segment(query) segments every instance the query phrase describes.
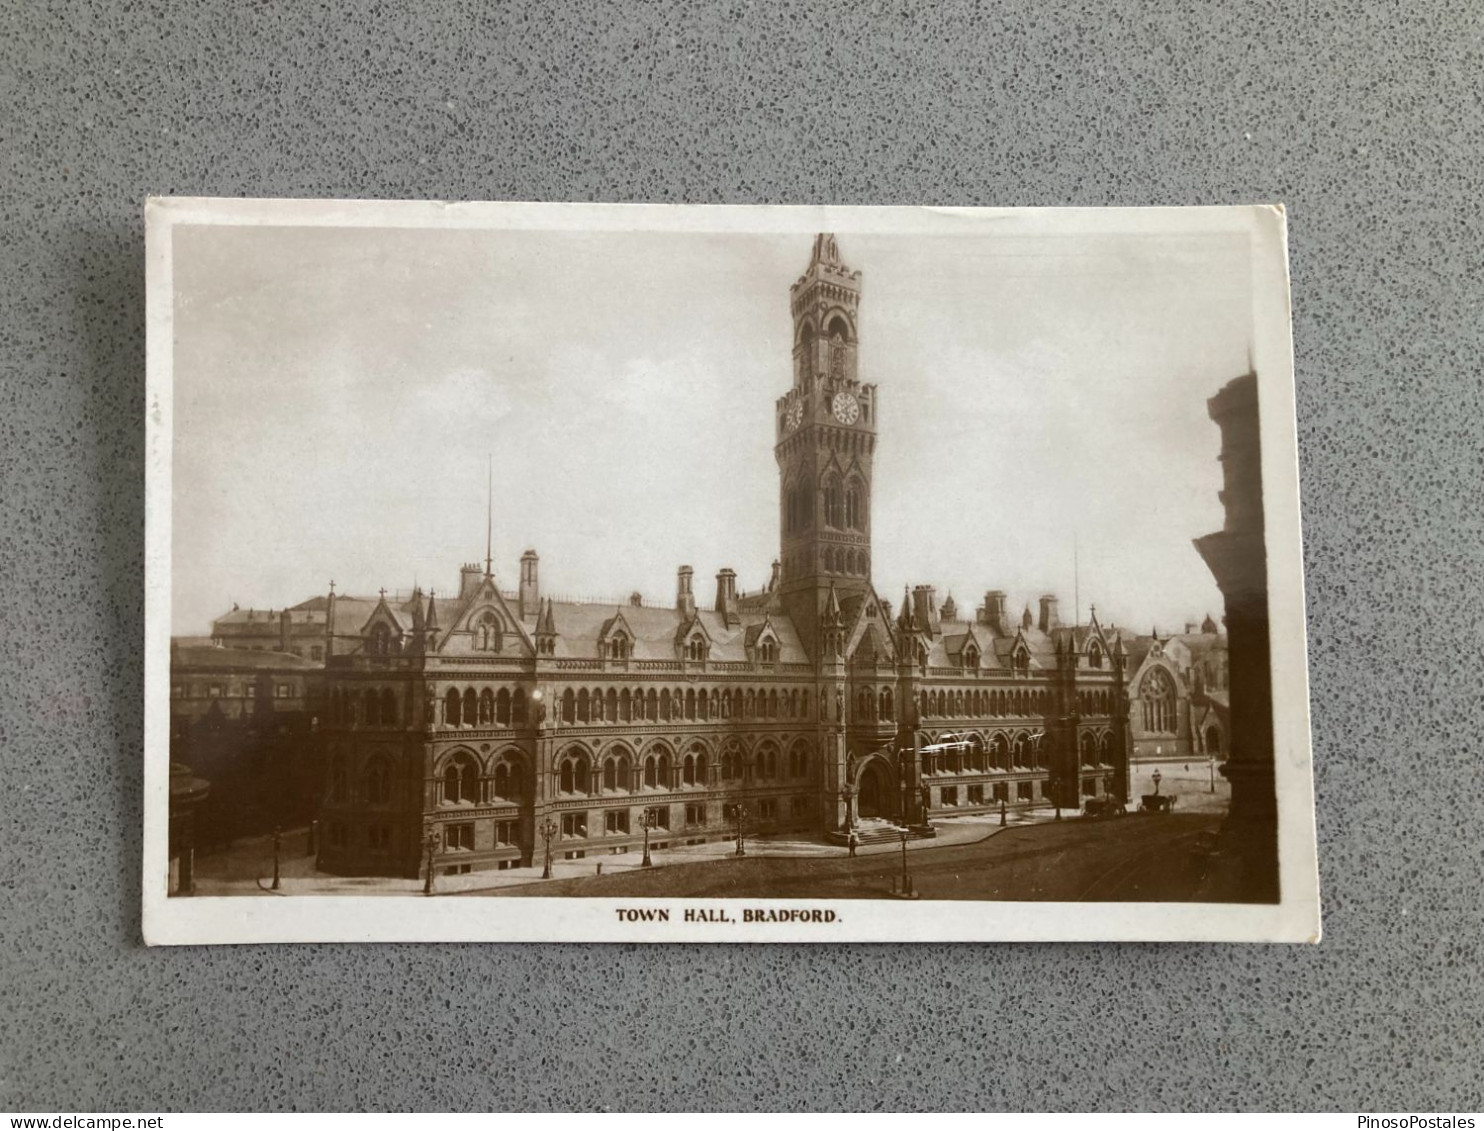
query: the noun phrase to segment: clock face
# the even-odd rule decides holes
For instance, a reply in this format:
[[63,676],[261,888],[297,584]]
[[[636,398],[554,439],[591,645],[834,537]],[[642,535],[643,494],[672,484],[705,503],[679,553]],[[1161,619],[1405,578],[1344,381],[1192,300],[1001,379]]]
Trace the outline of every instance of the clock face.
[[787,427],[790,431],[797,428],[800,424],[802,420],[804,409],[802,401],[796,401],[789,409],[787,413],[786,420]]
[[837,420],[845,424],[854,424],[860,416],[860,406],[854,395],[847,392],[840,392],[835,395],[832,402],[832,411]]

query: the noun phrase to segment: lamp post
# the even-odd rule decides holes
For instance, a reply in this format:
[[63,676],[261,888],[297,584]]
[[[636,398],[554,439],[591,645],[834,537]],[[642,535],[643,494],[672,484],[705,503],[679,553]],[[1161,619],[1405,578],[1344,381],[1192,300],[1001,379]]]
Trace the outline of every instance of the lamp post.
[[743,823],[748,814],[745,806],[739,802],[732,805],[732,814],[736,827],[736,847],[734,855],[738,857],[746,856]]
[[279,826],[274,826],[272,845],[273,849],[273,867],[272,890],[280,890],[281,830]]
[[1006,827],[1007,823],[1007,801],[1005,797],[1001,795],[1000,802],[1000,827]]
[[644,833],[643,852],[641,867],[647,868],[652,866],[650,851],[649,838],[651,830],[658,825],[657,815],[653,808],[646,808],[643,812],[640,823]]
[[1215,773],[1216,763],[1214,751],[1208,751],[1208,766],[1210,774],[1210,781],[1209,792],[1213,794],[1216,792],[1215,781]]
[[[901,767],[902,821],[899,831],[902,852],[901,863],[902,868],[899,897],[904,898],[915,898],[908,869],[907,847],[910,836],[909,821],[909,809],[912,787],[909,766],[903,750],[900,763]],[[926,822],[926,812],[923,820]]]
[[424,841],[424,845],[426,860],[425,880],[423,890],[424,896],[431,896],[434,892],[434,857],[438,842],[438,834],[435,828],[430,828],[426,834]]
[[551,842],[558,832],[558,827],[556,823],[551,817],[547,817],[542,823],[538,830],[543,839],[544,845],[544,865],[542,879],[552,878],[551,864]]

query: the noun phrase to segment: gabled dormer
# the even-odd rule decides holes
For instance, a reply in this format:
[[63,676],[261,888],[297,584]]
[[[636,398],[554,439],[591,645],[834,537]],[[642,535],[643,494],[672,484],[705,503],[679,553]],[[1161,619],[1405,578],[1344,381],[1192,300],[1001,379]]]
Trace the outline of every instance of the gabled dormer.
[[966,671],[974,672],[979,670],[985,653],[985,648],[978,638],[974,628],[971,624],[966,635],[960,655],[960,665]]
[[1094,670],[1104,670],[1111,667],[1111,649],[1097,620],[1095,606],[1093,606],[1089,625],[1086,630],[1083,643],[1084,663],[1086,668]]
[[445,654],[482,656],[527,655],[534,648],[525,628],[497,588],[493,576],[486,574],[475,583],[466,584],[448,628],[441,636],[438,651]]
[[552,601],[548,598],[543,604],[538,618],[535,639],[537,656],[551,656],[555,654],[557,641],[559,635],[555,621]]
[[381,589],[378,603],[360,630],[364,640],[363,653],[375,658],[384,658],[402,653],[403,644],[403,630],[401,622],[386,600],[386,589]]
[[755,664],[775,664],[781,656],[781,639],[771,620],[771,616],[766,615],[761,623],[749,627],[745,635],[744,644],[748,660]]
[[1009,654],[1010,664],[1012,672],[1018,675],[1028,675],[1032,668],[1032,651],[1025,635],[1030,625],[1024,625],[1017,632]]
[[635,635],[621,609],[616,609],[614,616],[605,621],[601,628],[597,642],[599,658],[608,661],[623,661],[633,658]]
[[675,634],[675,645],[678,659],[686,663],[704,663],[710,655],[712,642],[704,624],[698,615],[693,613],[681,623]]

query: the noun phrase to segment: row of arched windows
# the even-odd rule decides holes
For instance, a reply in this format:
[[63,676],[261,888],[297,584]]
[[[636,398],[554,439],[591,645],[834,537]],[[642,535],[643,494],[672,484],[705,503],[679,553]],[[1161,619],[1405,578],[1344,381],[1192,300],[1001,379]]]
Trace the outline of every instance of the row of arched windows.
[[344,752],[337,752],[330,760],[328,788],[329,800],[336,803],[358,800],[373,806],[389,805],[393,801],[394,778],[394,764],[390,756],[377,753],[368,758],[356,781],[352,782],[349,760]]
[[1086,715],[1106,715],[1112,713],[1113,696],[1111,691],[1101,690],[1079,692],[1079,704],[1081,712]]
[[[647,691],[609,688],[565,689],[559,701],[560,720],[565,724],[608,723],[643,721],[706,721],[735,718],[781,719],[807,718],[810,707],[808,690],[765,690],[651,689]],[[773,662],[776,657],[776,643],[767,639],[758,647],[762,662]]]
[[867,551],[845,547],[824,547],[821,556],[821,569],[827,573],[839,573],[855,575],[866,575],[869,571],[869,560]]
[[863,483],[853,478],[843,486],[837,477],[832,476],[826,480],[823,490],[824,517],[826,526],[834,529],[864,531],[867,526],[867,496]]
[[448,726],[524,726],[528,716],[528,701],[525,690],[502,688],[497,692],[488,687],[478,692],[471,688],[464,689],[450,688],[443,697],[443,723]]
[[809,760],[807,744],[795,743],[785,763],[779,759],[779,747],[770,742],[761,744],[750,761],[742,750],[728,747],[718,759],[709,754],[704,744],[694,743],[681,755],[675,755],[663,744],[656,744],[641,760],[622,746],[604,752],[598,759],[579,747],[570,748],[558,757],[555,767],[556,785],[560,794],[588,795],[611,792],[636,792],[643,789],[672,789],[734,783],[746,780],[776,780],[781,764],[790,778],[807,777]]
[[920,693],[920,712],[925,717],[1031,717],[1045,715],[1050,707],[1050,694],[1045,690],[928,690]]
[[340,688],[332,691],[330,697],[330,714],[333,722],[342,725],[390,726],[397,725],[399,716],[397,696],[391,688],[369,688],[362,690]]
[[448,755],[437,775],[438,804],[443,805],[475,805],[505,802],[518,803],[524,799],[526,792],[526,776],[521,756],[510,752],[497,756],[488,775],[483,772],[479,761],[471,752],[460,750]]
[[856,721],[890,721],[894,719],[895,711],[895,698],[891,688],[881,688],[879,693],[871,688],[860,688],[854,696],[855,717]]
[[1080,752],[1080,765],[1084,768],[1093,768],[1112,765],[1112,733],[1104,732],[1099,736],[1089,732],[1084,732],[1081,737],[1079,746]]
[[923,752],[923,774],[951,774],[1043,770],[1049,768],[1049,753],[1042,738],[1024,731],[1009,736],[998,732],[987,739],[979,733],[964,734],[962,742],[949,749]]

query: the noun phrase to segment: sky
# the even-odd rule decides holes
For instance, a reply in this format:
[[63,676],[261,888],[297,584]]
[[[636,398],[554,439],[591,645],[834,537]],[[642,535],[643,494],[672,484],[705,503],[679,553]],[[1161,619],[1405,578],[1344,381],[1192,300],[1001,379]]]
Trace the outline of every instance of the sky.
[[[808,266],[809,235],[230,226],[180,226],[174,230],[175,300],[172,631],[200,635],[230,607],[280,608],[325,593],[456,589],[459,564],[485,557],[488,461],[493,460],[493,560],[501,586],[514,588],[521,551],[538,550],[544,594],[620,599],[636,589],[660,604],[673,601],[677,566],[694,567],[698,599],[709,606],[718,569],[733,567],[744,590],[764,585],[779,542],[773,404],[791,385],[790,285]],[[972,223],[945,235],[840,234],[840,256],[862,274],[860,378],[879,386],[879,435],[873,487],[873,581],[895,606],[905,584],[929,583],[970,611],[990,588],[1007,590],[1013,611],[1054,591],[1065,619],[1095,603],[1101,622],[1165,632],[1222,611],[1221,597],[1191,540],[1221,528],[1219,435],[1205,401],[1248,367],[1252,297],[1248,245],[1241,235],[1010,235]]]

